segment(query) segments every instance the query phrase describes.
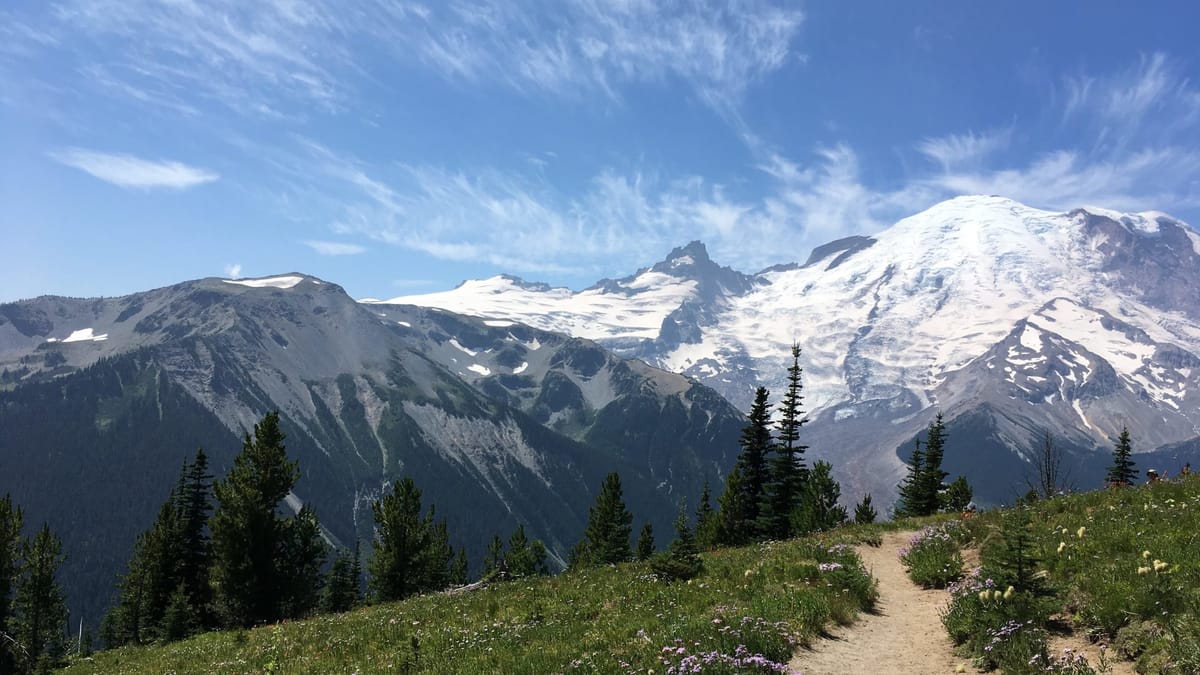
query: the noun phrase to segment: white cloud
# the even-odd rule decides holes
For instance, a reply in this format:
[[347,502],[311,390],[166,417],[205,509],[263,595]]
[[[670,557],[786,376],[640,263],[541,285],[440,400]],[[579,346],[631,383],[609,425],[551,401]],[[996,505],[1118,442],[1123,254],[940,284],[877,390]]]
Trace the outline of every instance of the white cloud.
[[60,163],[83,171],[99,179],[121,187],[132,188],[159,188],[184,189],[216,181],[220,176],[213,172],[174,161],[142,159],[128,154],[111,154],[79,148],[68,148],[49,153],[50,157]]
[[239,279],[242,275],[242,264],[235,263],[224,266],[224,276],[234,279]]
[[313,240],[306,240],[301,243],[309,247],[318,254],[326,256],[339,256],[356,255],[366,252],[367,248],[361,245],[340,242],[336,242]]

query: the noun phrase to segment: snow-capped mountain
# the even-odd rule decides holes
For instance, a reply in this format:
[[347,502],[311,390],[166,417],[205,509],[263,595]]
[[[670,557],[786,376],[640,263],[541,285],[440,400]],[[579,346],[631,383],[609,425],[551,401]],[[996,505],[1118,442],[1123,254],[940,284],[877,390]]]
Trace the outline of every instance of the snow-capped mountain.
[[586,336],[623,353],[710,384],[744,411],[757,383],[780,392],[792,342],[801,344],[813,453],[841,460],[842,478],[855,488],[888,493],[903,467],[895,452],[939,411],[987,428],[985,435],[1020,455],[1045,428],[1079,450],[1105,448],[1126,423],[1143,451],[1188,441],[1200,434],[1200,235],[1178,220],[1157,212],[1128,214],[1090,207],[1063,213],[1038,210],[1001,197],[970,196],[948,200],[872,236],[847,238],[817,248],[804,264],[782,265],[748,276],[716,265],[697,241],[628,278],[607,282],[577,293],[504,277],[467,283],[449,292],[396,298],[386,302],[434,306],[495,320],[510,320]]
[[334,284],[299,273],[260,279],[203,279],[118,298],[92,299],[45,297],[0,306],[0,494],[11,492],[32,522],[49,521],[65,542],[72,611],[97,619],[138,532],[149,526],[185,458],[202,445],[220,477],[241,447],[240,436],[268,411],[280,410],[288,450],[303,472],[288,503],[313,505],[330,541],[346,545],[372,539],[370,504],[401,476],[411,476],[448,524],[452,538],[478,564],[492,534],[506,536],[521,522],[561,561],[582,533],[594,492],[609,471],[620,472],[630,510],[662,531],[668,530],[679,498],[695,501],[705,480],[716,483],[733,462],[742,415],[716,392],[687,378],[614,355],[593,342],[502,320],[483,320],[423,307],[360,304]]

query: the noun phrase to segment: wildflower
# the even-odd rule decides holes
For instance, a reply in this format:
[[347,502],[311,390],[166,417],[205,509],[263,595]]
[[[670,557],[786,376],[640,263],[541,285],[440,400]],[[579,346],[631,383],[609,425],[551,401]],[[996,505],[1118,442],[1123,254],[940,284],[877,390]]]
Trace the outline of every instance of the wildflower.
[[1060,542],[1060,543],[1057,548],[1057,552],[1058,554],[1062,554],[1066,547],[1065,540],[1064,542]]
[[993,591],[993,599],[995,600],[999,600],[1003,598],[1005,594],[998,590],[994,590],[996,591]]
[[1137,575],[1144,575],[1148,574],[1151,570],[1151,568],[1146,566],[1141,566],[1137,568]]
[[754,570],[750,569],[746,569],[744,573],[744,578],[749,578],[753,576],[754,576]]
[[1085,535],[1086,531],[1086,527],[1084,526],[1080,526],[1076,532],[1077,537],[1082,539]]
[[1015,588],[1010,585],[1003,594],[1003,598],[1007,600],[1011,598],[1015,593]]
[[1144,550],[1141,555],[1143,559],[1150,559],[1152,553],[1148,550]]
[[990,594],[988,590],[984,590],[979,592],[979,597],[982,602],[987,602],[990,598]]
[[1153,561],[1153,567],[1155,572],[1158,572],[1170,566],[1166,563],[1157,559]]

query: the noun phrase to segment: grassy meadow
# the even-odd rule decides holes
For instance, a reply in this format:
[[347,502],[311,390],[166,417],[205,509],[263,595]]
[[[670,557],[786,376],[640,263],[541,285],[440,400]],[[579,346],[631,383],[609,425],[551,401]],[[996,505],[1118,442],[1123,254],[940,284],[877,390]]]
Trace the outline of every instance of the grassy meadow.
[[574,673],[642,673],[691,672],[700,665],[705,673],[781,671],[797,645],[816,636],[827,623],[850,623],[861,610],[871,607],[878,593],[849,543],[878,538],[882,526],[846,528],[826,537],[767,543],[703,554],[705,572],[690,582],[665,583],[652,577],[647,564],[633,563],[490,585],[469,592],[435,594],[251,630],[210,633],[165,646],[113,649],[73,663],[70,673]]

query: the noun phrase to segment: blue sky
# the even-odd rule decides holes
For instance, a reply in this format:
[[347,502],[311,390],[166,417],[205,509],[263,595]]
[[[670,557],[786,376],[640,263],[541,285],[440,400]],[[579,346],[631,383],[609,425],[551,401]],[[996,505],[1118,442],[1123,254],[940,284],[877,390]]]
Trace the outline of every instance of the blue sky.
[[576,288],[653,263],[677,245],[701,238],[717,261],[748,271],[805,258],[813,246],[846,234],[869,233],[957,193],[1002,194],[1039,207],[1068,209],[1085,203],[1132,211],[1156,209],[1200,225],[1200,42],[1200,4],[1192,2],[836,2],[802,3],[611,0],[393,2],[381,0],[17,0],[0,10],[0,301],[48,293],[79,296],[117,295],[199,277],[307,272],[341,284],[355,297],[384,297],[449,288],[462,280],[505,272]]

